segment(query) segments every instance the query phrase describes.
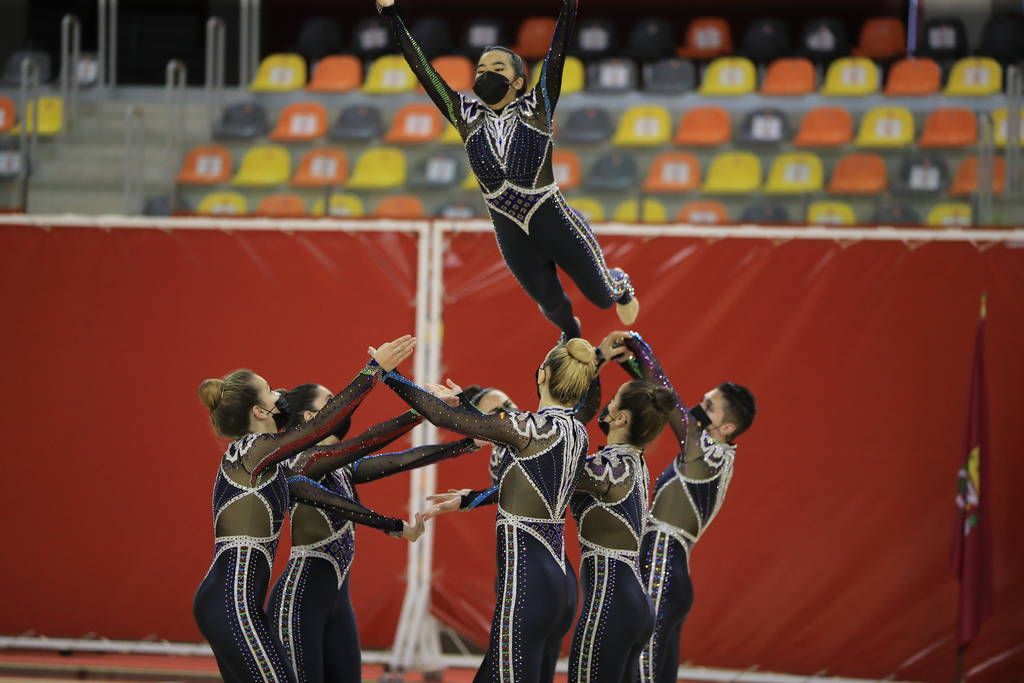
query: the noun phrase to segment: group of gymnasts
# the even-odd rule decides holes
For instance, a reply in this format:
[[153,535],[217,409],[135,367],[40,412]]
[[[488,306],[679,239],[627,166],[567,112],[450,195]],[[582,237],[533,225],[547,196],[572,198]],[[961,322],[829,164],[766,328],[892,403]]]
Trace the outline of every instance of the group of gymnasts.
[[[488,648],[475,680],[479,683],[550,683],[564,638],[575,620],[582,583],[583,602],[571,645],[570,681],[665,683],[676,680],[681,627],[693,601],[688,555],[721,506],[732,474],[737,438],[750,427],[756,411],[752,392],[733,382],[721,382],[688,411],[647,343],[636,331],[614,331],[595,347],[581,337],[580,323],[559,281],[557,267],[569,275],[594,305],[615,309],[625,327],[635,323],[640,305],[628,275],[606,265],[600,246],[583,217],[568,205],[554,181],[551,162],[553,122],[564,60],[578,9],[578,0],[563,0],[551,45],[534,88],[528,90],[523,59],[505,47],[487,48],[479,59],[473,97],[454,91],[441,79],[406,28],[394,0],[377,0],[377,10],[389,19],[399,45],[427,93],[461,135],[493,222],[498,245],[508,268],[562,336],[536,369],[537,410],[523,411],[499,388],[416,385],[397,370],[416,348],[411,335],[369,349],[371,359],[342,391],[334,394],[318,383],[275,392],[264,378],[246,369],[203,382],[198,392],[218,435],[232,440],[220,460],[213,496],[215,559],[195,596],[194,615],[226,681],[356,682],[361,678],[360,644],[348,588],[356,525],[366,525],[415,542],[433,516],[494,505],[496,512],[497,571],[495,603]],[[490,446],[490,486],[431,495],[427,509],[410,521],[381,515],[359,503],[358,485]],[[377,383],[384,383],[412,409],[351,438],[348,434],[353,413]],[[424,420],[466,438],[390,453],[387,447]],[[679,451],[655,482],[653,502],[644,450],[668,425]],[[290,509],[292,544],[288,565],[266,599],[280,528]],[[564,552],[566,510],[575,515],[582,552],[579,578]],[[600,372],[609,364],[620,365],[628,377],[602,409]],[[592,452],[585,425],[596,417],[607,442]]]

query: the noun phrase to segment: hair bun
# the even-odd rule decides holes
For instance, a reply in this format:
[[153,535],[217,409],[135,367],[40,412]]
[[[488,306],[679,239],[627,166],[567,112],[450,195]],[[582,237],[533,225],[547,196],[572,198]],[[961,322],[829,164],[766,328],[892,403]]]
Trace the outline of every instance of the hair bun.
[[211,412],[215,410],[219,404],[222,396],[224,381],[221,379],[207,379],[202,382],[199,388],[199,398],[203,405]]
[[571,338],[566,344],[566,349],[571,358],[581,363],[592,364],[596,362],[596,354],[593,346],[587,340],[580,338]]
[[658,386],[653,393],[653,402],[656,409],[660,412],[666,414],[671,413],[676,406],[676,397],[674,392],[662,386]]

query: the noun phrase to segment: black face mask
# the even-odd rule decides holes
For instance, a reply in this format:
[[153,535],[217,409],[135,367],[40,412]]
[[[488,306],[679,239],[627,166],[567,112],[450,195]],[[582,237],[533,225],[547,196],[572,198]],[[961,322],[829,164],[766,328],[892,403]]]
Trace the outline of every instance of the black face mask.
[[598,416],[598,427],[606,437],[610,430],[610,417],[608,405],[606,405],[601,411]]
[[504,76],[492,71],[485,71],[476,80],[473,87],[473,91],[483,102],[489,105],[493,105],[501,101],[507,94],[511,85],[511,81]]
[[706,428],[712,423],[711,419],[703,408],[698,404],[691,408],[689,412],[690,416],[697,421],[701,428]]

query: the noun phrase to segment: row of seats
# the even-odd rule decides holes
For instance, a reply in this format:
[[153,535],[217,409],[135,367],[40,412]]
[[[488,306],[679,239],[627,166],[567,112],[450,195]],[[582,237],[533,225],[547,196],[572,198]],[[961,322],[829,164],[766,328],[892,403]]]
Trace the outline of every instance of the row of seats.
[[[660,94],[682,94],[696,90],[705,96],[738,96],[758,92],[767,96],[801,96],[818,91],[819,72],[813,62],[803,57],[775,59],[766,67],[758,89],[758,67],[748,57],[717,57],[704,68],[698,89],[698,69],[686,58],[671,57],[643,64],[642,69],[630,58],[608,57],[584,65],[577,57],[566,58],[561,91],[563,95],[585,90],[600,93],[623,93],[638,90]],[[302,56],[292,53],[276,53],[264,58],[249,89],[259,93],[277,93],[303,90],[321,93],[341,93],[359,89],[368,94],[398,94],[416,91],[420,86],[401,55],[388,54],[377,58],[366,69],[365,80],[361,62],[353,55],[330,55],[317,62],[307,84],[307,66]],[[884,91],[889,96],[922,96],[942,92],[948,96],[977,97],[998,94],[1003,87],[1003,71],[998,61],[987,57],[964,57],[952,64],[944,89],[942,67],[930,58],[907,58],[890,67]],[[819,91],[825,96],[854,97],[875,94],[881,90],[881,68],[867,57],[841,57],[829,64]],[[434,58],[433,67],[454,90],[470,91],[475,77],[475,64],[463,56],[449,55]],[[529,71],[534,84],[540,72],[539,64]]]
[[[293,176],[289,150],[275,144],[248,149],[235,174],[229,150],[215,145],[196,148],[187,155],[177,181],[184,185],[212,185],[228,183],[249,187],[270,187],[288,184],[297,187],[345,187],[364,190],[385,190],[407,186],[419,190],[475,189],[477,185],[471,173],[467,173],[461,154],[438,153],[424,157],[409,171],[402,150],[392,147],[371,148],[360,156],[350,174],[348,158],[343,150],[328,148],[311,149],[301,159]],[[683,193],[697,191],[712,194],[742,194],[760,191],[771,194],[809,194],[826,190],[824,163],[817,155],[805,151],[776,155],[765,178],[760,158],[751,152],[724,152],[714,157],[705,175],[693,154],[670,152],[659,155],[650,166],[642,183],[639,166],[631,154],[615,151],[595,159],[584,180],[578,158],[572,151],[558,150],[552,159],[557,182],[565,191],[581,187],[600,192],[622,192]],[[906,194],[936,194],[946,192],[956,197],[976,193],[979,185],[979,157],[965,157],[953,178],[943,158],[921,153],[904,158],[896,179],[890,185],[885,160],[878,155],[857,153],[844,156],[835,163],[826,191],[840,195],[873,195],[890,189]],[[993,188],[996,193],[1002,192],[1005,180],[1004,157],[996,156],[993,168]]]
[[[281,218],[326,216],[352,218],[366,217],[400,219],[422,219],[428,216],[420,199],[413,195],[395,195],[378,200],[372,212],[367,213],[363,197],[349,193],[333,193],[326,202],[323,198],[315,199],[308,211],[304,197],[286,192],[262,197],[251,214],[246,196],[236,192],[214,192],[203,196],[195,212],[201,215],[236,216],[250,215]],[[654,199],[646,199],[641,202],[630,200],[622,201],[609,217],[615,222],[666,223],[669,215],[662,203]],[[838,201],[817,201],[809,204],[805,214],[806,223],[817,225],[855,225],[858,221],[854,208],[849,203]],[[689,202],[682,206],[674,219],[680,222],[702,224],[719,224],[731,222],[727,208],[719,202],[700,200]],[[970,226],[972,218],[971,205],[966,203],[944,203],[931,207],[925,223],[932,226]],[[785,223],[793,220],[785,206],[778,205],[754,205],[746,208],[739,217],[739,222],[772,223]],[[882,224],[921,224],[920,216],[912,208],[896,205],[880,208],[873,213],[870,222]],[[570,204],[590,220],[596,222],[604,221],[606,217],[603,204],[595,199],[581,196],[569,198]],[[471,204],[453,202],[442,206],[434,213],[435,217],[455,219],[479,218],[477,209]]]
[[[789,116],[778,108],[762,108],[746,113],[738,123],[735,141],[749,145],[770,145],[788,143],[804,147],[838,147],[846,145],[897,148],[916,144],[922,147],[971,147],[979,142],[979,121],[974,111],[960,106],[934,109],[924,120],[920,136],[916,136],[915,118],[907,107],[885,106],[871,108],[861,118],[856,138],[853,114],[840,106],[815,107],[803,115],[795,135]],[[445,123],[435,106],[425,103],[407,104],[396,112],[389,126],[385,126],[382,109],[364,104],[344,107],[330,126],[327,107],[318,102],[298,102],[284,107],[272,131],[264,108],[256,102],[228,106],[214,129],[215,140],[250,140],[266,136],[277,142],[309,142],[325,138],[338,142],[366,142],[380,140],[391,144],[461,143],[455,128]],[[716,106],[691,108],[682,115],[673,135],[671,114],[659,105],[639,105],[626,109],[616,125],[608,111],[594,106],[568,111],[556,121],[556,136],[566,144],[592,145],[610,140],[614,146],[654,147],[670,143],[696,147],[718,146],[732,141],[734,125],[726,108]],[[993,139],[998,147],[1006,146],[1008,137],[1008,108],[1000,107],[992,111]],[[1024,110],[1020,124],[1024,132]]]
[[[38,135],[43,136],[51,136],[60,133],[63,127],[63,101],[60,97],[44,96],[28,103],[27,112],[28,125],[27,131],[32,132],[36,118],[35,110],[38,106]],[[0,96],[0,134],[21,134],[21,128],[15,103],[11,98]]]

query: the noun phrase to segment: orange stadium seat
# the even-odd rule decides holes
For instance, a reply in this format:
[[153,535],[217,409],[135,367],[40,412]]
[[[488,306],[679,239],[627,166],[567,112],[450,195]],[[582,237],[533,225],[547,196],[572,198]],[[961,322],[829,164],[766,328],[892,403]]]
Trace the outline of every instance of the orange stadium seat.
[[417,219],[425,216],[424,208],[420,199],[413,195],[394,195],[382,199],[377,205],[373,213],[373,217],[379,218],[402,219]]
[[732,135],[732,128],[728,111],[721,107],[699,107],[683,113],[673,140],[674,145],[708,147],[721,145],[729,141]]
[[531,17],[524,20],[519,29],[517,36],[517,46],[512,50],[525,59],[534,60],[545,56],[550,46],[556,23],[555,19],[548,17]]
[[[958,167],[949,194],[953,196],[963,196],[977,193],[979,186],[980,165],[978,156],[971,156],[963,160]],[[1005,186],[1005,159],[1001,156],[995,156],[993,160],[992,186],[994,194],[1001,194]]]
[[7,97],[0,97],[0,133],[6,132],[14,127],[16,120],[16,109],[13,100]]
[[475,79],[475,66],[468,58],[457,55],[449,55],[435,58],[432,62],[432,66],[446,83],[453,89],[457,91],[467,91],[472,89]]
[[179,183],[189,185],[211,185],[229,182],[233,171],[231,154],[228,149],[219,145],[207,145],[194,148],[187,154],[177,179]]
[[886,60],[901,56],[906,53],[906,32],[902,20],[894,17],[876,17],[866,21],[862,28],[858,46],[853,49],[854,55],[866,57],[877,60]]
[[314,68],[307,90],[315,92],[337,93],[355,90],[362,86],[363,78],[362,65],[358,57],[351,55],[330,55],[319,61]]
[[925,58],[909,58],[900,61],[893,65],[889,72],[885,88],[885,94],[889,96],[924,96],[938,93],[941,87],[941,68],[935,61]]
[[309,151],[302,157],[291,183],[295,187],[320,187],[342,185],[348,180],[348,160],[346,154],[343,150],[335,148],[317,148]]
[[769,65],[760,89],[760,94],[768,96],[798,96],[810,94],[814,91],[816,78],[814,66],[810,60],[803,58],[785,58],[775,60]]
[[418,144],[435,140],[441,136],[443,123],[439,112],[433,104],[421,103],[413,103],[402,107],[395,116],[391,126],[384,139],[387,143],[408,144]]
[[576,153],[566,150],[558,150],[553,153],[552,160],[553,171],[556,182],[562,190],[570,190],[579,187],[581,180],[581,166],[580,161]]
[[271,140],[282,142],[305,142],[325,136],[327,129],[327,112],[325,106],[317,102],[298,102],[286,106],[280,116],[276,127],[269,136]]
[[923,131],[918,141],[918,147],[964,147],[976,144],[978,139],[978,127],[977,118],[972,110],[965,108],[941,108],[932,112],[926,120]]
[[833,147],[849,144],[853,138],[853,119],[851,115],[846,109],[839,107],[818,107],[807,112],[802,119],[799,131],[794,142],[795,146],[812,147]]
[[692,59],[705,60],[732,53],[732,45],[730,28],[727,20],[720,17],[700,17],[691,21],[686,30],[684,44],[677,51],[679,56]]
[[841,158],[835,165],[829,186],[829,192],[833,194],[854,195],[874,195],[883,192],[887,186],[887,169],[884,159],[877,154],[863,153],[854,153]]
[[694,200],[683,205],[676,216],[676,220],[683,223],[716,225],[729,222],[728,212],[725,206],[718,201],[702,200]]
[[255,212],[257,216],[281,218],[295,218],[307,216],[305,203],[300,196],[289,193],[279,193],[266,196],[260,201]]
[[668,193],[692,191],[699,187],[700,179],[700,168],[698,159],[693,154],[676,152],[664,152],[654,159],[643,185],[643,191],[653,193]]

